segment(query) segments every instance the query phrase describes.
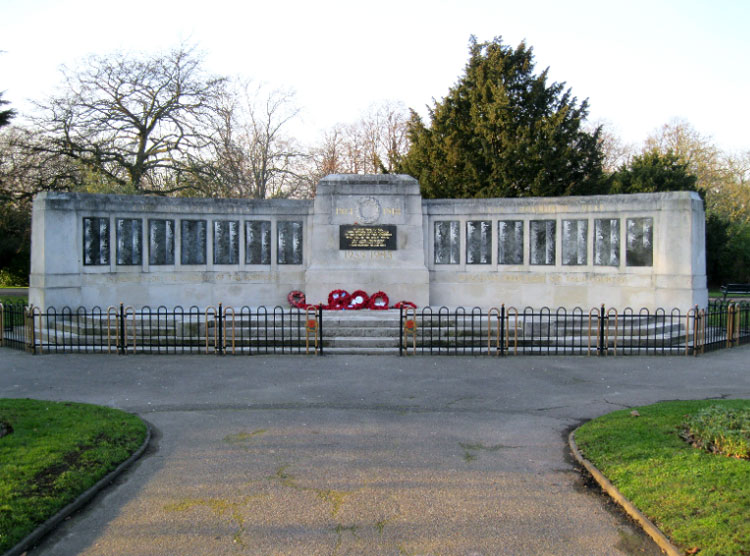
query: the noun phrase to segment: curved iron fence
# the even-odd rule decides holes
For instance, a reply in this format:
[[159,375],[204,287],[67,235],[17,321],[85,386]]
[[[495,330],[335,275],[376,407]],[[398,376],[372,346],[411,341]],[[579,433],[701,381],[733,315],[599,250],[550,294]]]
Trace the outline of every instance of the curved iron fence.
[[[712,301],[706,309],[696,307],[684,313],[676,309],[655,311],[596,307],[587,311],[582,308],[535,309],[500,306],[487,309],[477,307],[400,309],[399,354],[474,355],[610,355],[671,354],[696,355],[715,349],[734,346],[750,341],[750,303]],[[145,307],[137,309],[130,306],[50,309],[43,311],[36,307],[19,304],[0,304],[0,345],[37,353],[250,354],[322,354],[331,337],[324,338],[324,316],[329,312],[319,308],[301,309],[210,306],[202,309],[195,306],[187,308]]]
[[478,307],[468,309],[461,307],[450,309],[446,307],[401,311],[400,354],[468,355],[610,355],[673,354],[696,355],[718,348],[735,346],[750,340],[750,303],[711,302],[705,310],[696,307],[684,313],[676,309],[669,311],[660,308],[653,312],[643,309],[636,311],[630,308],[620,311],[602,305],[586,311],[579,307],[570,310],[563,308],[519,309],[503,305],[486,310]]
[[85,309],[81,307],[74,310],[68,307],[58,310],[51,308],[43,312],[37,307],[19,305],[0,305],[1,330],[0,343],[5,346],[25,350],[35,353],[120,353],[176,354],[181,353],[206,354],[294,354],[323,352],[319,336],[322,332],[322,310],[314,311],[277,307],[240,308],[213,306],[202,309],[195,306],[186,309],[180,306],[170,309],[162,306],[153,308],[147,306],[136,310],[129,306]]

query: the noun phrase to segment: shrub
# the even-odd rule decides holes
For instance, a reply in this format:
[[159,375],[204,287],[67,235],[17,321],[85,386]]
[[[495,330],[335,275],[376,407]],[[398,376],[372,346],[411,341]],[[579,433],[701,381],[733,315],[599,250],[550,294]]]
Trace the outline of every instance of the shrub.
[[685,435],[690,442],[699,447],[708,451],[734,457],[750,459],[750,409],[728,408],[715,405],[711,405],[686,418],[685,425]]

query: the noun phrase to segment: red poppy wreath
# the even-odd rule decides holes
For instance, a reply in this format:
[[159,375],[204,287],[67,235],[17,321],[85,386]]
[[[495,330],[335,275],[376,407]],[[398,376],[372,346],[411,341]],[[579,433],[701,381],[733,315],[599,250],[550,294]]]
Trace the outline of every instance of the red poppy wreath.
[[389,308],[389,299],[387,295],[382,291],[378,291],[370,297],[369,304],[369,308],[372,310],[385,310]]
[[334,290],[329,293],[328,300],[328,309],[333,310],[341,310],[346,309],[349,304],[350,300],[350,294],[344,290],[338,289],[340,290]]
[[356,290],[350,294],[349,303],[346,310],[360,310],[364,308],[368,307],[369,301],[370,298],[366,292],[362,290]]
[[288,301],[291,306],[298,308],[306,308],[306,301],[305,294],[298,290],[292,290],[288,295]]

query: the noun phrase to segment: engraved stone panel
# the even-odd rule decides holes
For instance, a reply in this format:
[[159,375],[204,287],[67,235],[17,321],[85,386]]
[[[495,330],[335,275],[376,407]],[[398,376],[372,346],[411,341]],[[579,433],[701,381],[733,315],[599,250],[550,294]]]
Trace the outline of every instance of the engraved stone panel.
[[360,222],[367,224],[371,224],[377,221],[380,217],[382,210],[381,206],[378,200],[373,197],[368,197],[368,198],[360,200],[357,205],[357,212]]
[[650,217],[637,218],[627,219],[626,230],[626,266],[653,266],[653,219]]
[[523,233],[524,229],[522,220],[502,220],[498,222],[498,264],[523,264]]
[[206,240],[207,224],[206,220],[181,220],[181,264],[186,265],[201,265],[206,264]]
[[83,257],[84,265],[108,265],[110,253],[109,232],[109,218],[88,217],[90,218],[83,218]]
[[530,263],[534,265],[554,265],[556,254],[555,240],[556,230],[556,220],[532,220],[530,223]]
[[341,225],[339,228],[340,250],[397,250],[397,227],[393,225],[370,226],[348,225]]
[[587,265],[587,228],[588,220],[562,220],[562,265]]
[[142,265],[142,223],[141,219],[124,219],[118,218],[116,221],[116,257],[118,265]]
[[479,220],[481,221],[466,221],[466,260],[467,264],[491,264],[492,250],[492,226],[491,221]]
[[303,246],[303,230],[301,221],[278,221],[277,226],[277,258],[278,264],[302,264],[303,254],[302,250]]
[[213,222],[213,260],[214,264],[239,264],[239,221],[233,220],[218,220]]
[[174,220],[160,219],[149,219],[149,265],[174,265]]
[[619,219],[595,219],[594,224],[594,264],[602,266],[619,266],[620,246],[620,232]]
[[459,221],[434,221],[434,260],[435,264],[459,264],[460,260],[460,232]]
[[246,264],[254,264],[271,265],[271,221],[265,221],[255,220],[255,221],[245,221],[246,251]]

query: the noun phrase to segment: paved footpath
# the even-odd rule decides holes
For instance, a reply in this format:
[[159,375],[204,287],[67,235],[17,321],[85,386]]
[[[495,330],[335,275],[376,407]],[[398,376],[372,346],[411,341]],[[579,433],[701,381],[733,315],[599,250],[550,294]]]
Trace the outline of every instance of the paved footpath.
[[271,357],[40,355],[0,350],[0,396],[95,402],[136,412],[153,425],[155,437],[144,458],[28,555],[383,555],[486,556],[659,554],[659,550],[593,489],[587,488],[568,455],[565,432],[582,421],[621,408],[670,399],[700,399],[712,397],[750,397],[750,346],[696,357],[449,357],[283,356]]

